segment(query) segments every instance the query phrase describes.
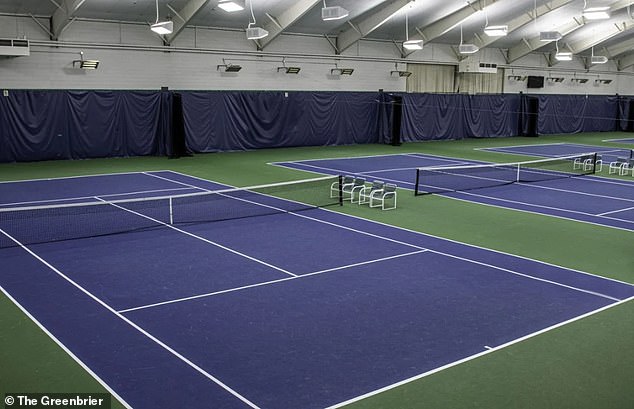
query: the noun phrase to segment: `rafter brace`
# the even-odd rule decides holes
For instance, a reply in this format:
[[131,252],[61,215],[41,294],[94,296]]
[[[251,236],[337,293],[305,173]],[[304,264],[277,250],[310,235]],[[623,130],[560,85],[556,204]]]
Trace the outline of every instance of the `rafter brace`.
[[[426,42],[432,41],[459,25],[474,13],[474,9],[476,12],[481,10],[486,6],[488,6],[500,0],[477,0],[444,17],[425,27],[416,27],[417,34],[409,38],[412,40],[422,40]],[[408,55],[412,53],[409,51]]]
[[79,8],[83,5],[86,0],[63,0],[61,4],[53,3],[57,5],[57,7],[51,18],[50,25],[51,40],[56,41],[58,40],[61,34],[68,26],[73,21],[74,15]]
[[370,13],[366,13],[362,19],[340,34],[337,38],[337,48],[342,52],[378,28],[391,18],[396,13],[406,6],[412,0],[391,0],[380,4],[372,9]]
[[183,30],[189,22],[210,0],[189,0],[183,7],[180,11],[174,13],[182,20],[180,21],[174,21],[174,30],[172,34],[164,36],[164,43],[167,45],[171,44],[174,40]]
[[260,49],[263,49],[281,34],[285,30],[306,14],[318,4],[321,4],[322,0],[297,0],[291,3],[293,4],[278,16],[270,16],[271,21],[263,27],[269,32],[268,36],[260,40]]

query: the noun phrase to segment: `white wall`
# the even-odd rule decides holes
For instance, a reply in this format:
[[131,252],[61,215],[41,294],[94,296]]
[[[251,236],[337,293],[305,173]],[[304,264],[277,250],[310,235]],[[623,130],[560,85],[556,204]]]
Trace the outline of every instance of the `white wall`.
[[[28,38],[31,42],[31,56],[0,59],[0,89],[158,89],[162,86],[184,90],[291,90],[402,91],[406,90],[406,79],[390,77],[390,71],[395,70],[395,61],[402,61],[397,47],[392,42],[363,40],[351,47],[341,56],[336,56],[329,42],[324,37],[286,34],[277,38],[259,54],[252,42],[247,40],[243,31],[236,31],[205,28],[187,28],[176,39],[170,48],[165,48],[160,38],[142,24],[101,22],[76,20],[61,34],[59,42],[51,42],[47,33],[30,17],[0,16],[0,38]],[[504,91],[508,93],[527,92],[526,83],[507,80],[508,75],[527,75],[562,76],[568,79],[562,83],[548,84],[534,93],[622,94],[634,95],[634,73],[630,70],[619,73],[613,63],[594,67],[586,74],[580,59],[548,68],[543,54],[535,53],[522,58],[506,69]],[[408,63],[457,64],[458,59],[449,45],[429,44],[407,58]],[[506,66],[501,49],[484,49],[470,58]],[[86,59],[100,59],[99,70],[87,71],[73,68],[72,61],[78,59],[82,50]],[[337,77],[329,75],[337,57],[339,66],[355,68],[354,75]],[[299,75],[288,75],[276,72],[284,55],[287,65],[301,66]],[[240,73],[230,74],[218,72],[216,66],[223,63],[223,58],[227,62],[242,65]],[[574,84],[569,81],[575,71],[591,79],[587,84]],[[600,78],[614,80],[610,85],[596,86],[594,80]],[[48,19],[39,19],[41,25],[48,26]],[[405,69],[405,64],[399,64],[399,69]]]

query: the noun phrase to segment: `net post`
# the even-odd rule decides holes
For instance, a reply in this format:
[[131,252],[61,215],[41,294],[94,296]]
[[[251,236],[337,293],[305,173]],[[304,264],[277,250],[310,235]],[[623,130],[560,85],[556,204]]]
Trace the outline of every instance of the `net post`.
[[343,206],[343,175],[338,175],[338,192],[339,198],[338,196],[340,206]]
[[521,165],[519,162],[517,165],[516,180],[516,182],[520,182],[521,181],[520,177],[520,173]]
[[169,224],[171,225],[175,224],[173,222],[173,199],[171,196],[169,199]]
[[418,168],[416,170],[415,187],[414,191],[416,197],[417,196],[419,195],[419,189],[420,173],[420,169]]
[[593,152],[592,165],[592,174],[596,174],[596,170],[597,164],[598,153],[596,151],[594,154]]

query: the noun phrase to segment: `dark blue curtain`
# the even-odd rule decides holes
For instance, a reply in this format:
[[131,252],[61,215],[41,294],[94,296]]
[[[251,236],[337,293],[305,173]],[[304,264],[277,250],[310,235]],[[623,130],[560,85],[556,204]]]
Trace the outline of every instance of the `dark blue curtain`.
[[539,122],[538,129],[540,134],[571,133],[599,131],[615,131],[618,125],[617,120],[619,114],[618,97],[614,96],[558,95],[539,95]]
[[11,90],[8,97],[0,97],[0,129],[2,129],[2,162],[23,161],[30,161],[50,159],[65,159],[71,157],[71,151],[68,130],[68,113],[66,109],[66,94],[62,92],[17,91]]
[[379,117],[379,93],[292,92],[287,94],[283,92],[182,92],[187,146],[192,152],[207,152],[295,146],[313,146],[370,143],[379,141],[378,125]]
[[475,95],[453,94],[404,94],[403,113],[402,141],[415,141],[445,139],[461,139],[471,137],[500,137],[517,135],[520,107],[520,99],[518,95]]
[[465,115],[464,124],[467,136],[476,138],[491,137],[506,137],[518,135],[519,111],[520,100],[518,95],[511,94],[501,95],[473,95],[463,98],[464,112]]
[[406,142],[428,140],[461,139],[467,136],[464,125],[464,95],[454,94],[404,94],[403,99],[403,118],[401,132],[401,141]]
[[161,134],[161,125],[160,94],[156,92],[73,91],[11,91],[8,97],[0,98],[0,160],[4,162],[58,159],[75,159],[117,156],[131,156],[161,154],[161,149],[158,138]]

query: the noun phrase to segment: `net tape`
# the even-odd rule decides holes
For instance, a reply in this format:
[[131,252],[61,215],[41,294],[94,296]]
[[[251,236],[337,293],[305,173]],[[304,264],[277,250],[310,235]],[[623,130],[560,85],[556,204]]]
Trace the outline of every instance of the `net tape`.
[[108,201],[95,197],[95,201],[47,206],[26,206],[11,208],[0,208],[0,227],[6,234],[0,233],[0,248],[101,236],[162,228],[172,225],[198,224],[301,211],[341,204],[341,198],[337,189],[331,194],[331,187],[339,182],[338,175],[318,178],[239,188],[234,188],[177,195]]
[[586,175],[595,173],[597,153],[586,153],[582,154],[514,163],[424,167],[417,169],[416,178],[415,195],[438,193],[445,193],[472,190],[493,187],[516,183],[528,183]]

